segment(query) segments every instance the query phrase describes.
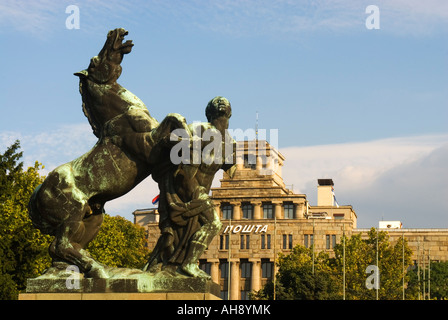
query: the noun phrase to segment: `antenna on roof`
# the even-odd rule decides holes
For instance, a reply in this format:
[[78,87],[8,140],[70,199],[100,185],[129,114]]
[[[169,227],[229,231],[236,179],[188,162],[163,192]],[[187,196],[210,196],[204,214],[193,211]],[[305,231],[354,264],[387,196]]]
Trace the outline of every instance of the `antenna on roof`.
[[256,141],[258,141],[258,111],[256,111],[256,122],[255,127]]

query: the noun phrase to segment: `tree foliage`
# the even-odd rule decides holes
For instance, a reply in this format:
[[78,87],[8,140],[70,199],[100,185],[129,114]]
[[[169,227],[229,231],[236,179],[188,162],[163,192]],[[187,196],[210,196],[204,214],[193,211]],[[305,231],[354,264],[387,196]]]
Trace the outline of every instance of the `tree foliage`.
[[[402,299],[403,285],[403,267],[404,269],[405,285],[409,280],[409,276],[406,271],[411,265],[411,258],[412,252],[407,243],[406,239],[400,238],[393,246],[389,240],[389,236],[387,232],[383,231],[378,232],[374,227],[368,233],[368,238],[363,240],[360,234],[354,235],[350,238],[345,238],[335,247],[335,257],[332,262],[335,271],[339,276],[341,282],[344,264],[343,257],[343,241],[345,241],[345,267],[346,299],[363,300],[372,300],[376,299],[376,289],[367,289],[366,280],[369,275],[366,272],[367,267],[371,265],[379,267],[379,281],[378,298],[382,300],[393,300]],[[378,254],[378,265],[377,262],[377,252]]]
[[16,299],[19,291],[25,289],[27,278],[33,278],[38,276],[49,266],[50,262],[47,249],[52,238],[42,234],[34,228],[28,216],[27,207],[29,199],[33,191],[44,179],[37,173],[43,166],[37,162],[25,171],[23,169],[23,163],[18,161],[22,156],[22,152],[17,152],[21,144],[17,141],[7,149],[4,154],[0,154],[0,279],[0,299]]
[[[312,248],[306,248],[302,246],[295,246],[290,254],[286,255],[280,253],[278,260],[278,270],[275,287],[276,299],[285,300],[325,300],[338,299],[338,289],[337,280],[331,269],[329,257],[327,253],[323,252],[316,254],[313,263],[313,252]],[[252,296],[252,298],[259,299],[273,299],[274,286],[273,282],[268,282],[264,288]]]
[[[403,270],[405,289],[410,281],[410,273],[406,271],[411,268],[411,258],[412,252],[407,243],[406,239],[400,239],[394,244],[390,244],[387,232],[379,232],[373,228],[368,232],[367,239],[363,239],[360,233],[349,238],[343,237],[341,241],[334,249],[334,257],[330,258],[326,252],[315,253],[314,268],[313,272],[312,250],[299,245],[295,247],[289,255],[279,254],[277,265],[278,271],[276,278],[276,299],[299,299],[314,300],[343,299],[343,274],[345,268],[345,298],[352,300],[371,300],[376,299],[376,289],[369,289],[366,285],[366,280],[369,275],[366,270],[369,265],[377,265],[379,269],[379,279],[378,298],[396,300],[403,298]],[[256,299],[273,299],[273,283],[269,282],[259,291],[251,296]],[[413,291],[408,288],[406,292],[406,299],[415,299]]]
[[417,265],[413,266],[410,271],[410,280],[408,284],[408,291],[415,297],[421,299],[425,299],[448,300],[448,261],[431,261],[429,266],[426,264],[418,269]]
[[[18,293],[26,288],[26,279],[40,276],[51,264],[48,248],[53,237],[42,234],[38,229],[34,228],[28,214],[28,202],[35,188],[44,181],[44,177],[39,175],[39,170],[44,167],[37,162],[26,170],[23,169],[23,164],[20,160],[23,152],[19,152],[20,142],[16,140],[0,157],[0,300],[11,299],[17,299]],[[136,226],[122,217],[112,217],[106,214],[103,225],[96,239],[90,244],[89,249],[92,255],[101,262],[109,266],[138,268],[142,266],[146,260],[148,251],[145,245],[145,233],[142,227]]]
[[431,299],[446,300],[448,299],[448,261],[441,262],[431,262],[430,267],[430,275],[428,272],[428,277],[430,281],[427,287],[430,286],[431,290]]
[[139,268],[143,267],[148,257],[148,250],[145,244],[145,231],[143,227],[135,225],[121,216],[111,216],[105,213],[103,223],[100,231],[97,236],[89,245],[87,249],[96,260],[102,263],[112,267]]

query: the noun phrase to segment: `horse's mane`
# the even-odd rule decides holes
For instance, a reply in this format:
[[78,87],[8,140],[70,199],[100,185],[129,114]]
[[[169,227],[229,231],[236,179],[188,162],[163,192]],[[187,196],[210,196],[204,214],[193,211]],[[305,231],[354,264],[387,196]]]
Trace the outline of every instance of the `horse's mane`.
[[[87,94],[87,80],[86,76],[80,76],[79,90],[82,97],[82,107],[84,115],[86,116],[92,128],[94,135],[98,138],[100,138],[100,127],[97,121],[91,111],[89,107],[89,105],[91,105],[88,100],[89,100],[88,94]],[[86,88],[85,90],[83,90],[83,86],[85,86]]]

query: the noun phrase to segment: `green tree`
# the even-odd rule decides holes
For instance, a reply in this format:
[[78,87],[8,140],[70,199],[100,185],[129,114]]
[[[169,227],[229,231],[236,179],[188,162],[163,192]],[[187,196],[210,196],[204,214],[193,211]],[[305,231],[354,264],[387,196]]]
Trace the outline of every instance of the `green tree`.
[[[335,257],[330,259],[328,253],[322,252],[315,255],[313,274],[312,250],[297,245],[289,255],[279,255],[278,264],[278,272],[276,278],[276,299],[343,299],[343,271],[345,265],[345,299],[360,300],[376,299],[376,289],[367,289],[366,280],[371,274],[366,273],[367,266],[378,265],[379,271],[379,281],[378,298],[398,300],[403,298],[403,274],[405,286],[409,282],[410,274],[406,272],[411,264],[411,257],[412,253],[405,239],[400,238],[393,246],[389,241],[389,234],[383,231],[379,232],[374,227],[367,233],[367,238],[363,239],[361,234],[354,235],[349,238],[344,237],[334,250]],[[273,283],[269,282],[262,289],[251,296],[256,299],[273,299]],[[412,291],[410,290],[406,292],[406,299],[413,299]]]
[[[448,300],[448,261],[437,262],[431,261],[429,269],[427,264],[425,267],[418,268],[415,264],[410,271],[410,279],[406,293],[411,295],[416,299],[425,299]],[[418,273],[420,270],[420,277],[418,277]],[[430,295],[427,293],[430,289]],[[425,291],[426,295],[424,294],[423,290]]]
[[[291,254],[285,255],[280,253],[278,260],[278,272],[276,276],[276,299],[283,300],[322,300],[335,299],[339,298],[337,280],[332,271],[329,264],[329,257],[327,253],[321,252],[316,255],[313,264],[313,250],[299,245],[293,248]],[[274,286],[271,281],[263,288],[251,296],[255,299],[273,299]]]
[[88,245],[87,249],[96,260],[102,263],[112,267],[142,268],[147,260],[149,252],[146,246],[145,231],[143,227],[134,224],[122,217],[118,216],[111,216],[105,213],[103,223],[97,237]]
[[[53,237],[41,233],[38,229],[34,228],[28,214],[28,202],[35,188],[44,181],[44,177],[39,175],[38,171],[44,167],[38,162],[24,172],[21,160],[23,154],[20,150],[20,142],[16,140],[0,157],[0,299],[17,299],[18,293],[26,288],[26,279],[40,276],[51,264],[51,260],[47,250]],[[94,258],[109,266],[118,267],[141,268],[147,259],[148,251],[145,245],[145,232],[143,228],[135,225],[120,216],[112,217],[106,214],[100,231],[96,239],[90,243],[88,249]]]
[[431,299],[448,300],[448,261],[441,262],[430,262],[430,286],[431,296],[430,294]]
[[33,278],[38,276],[49,266],[50,262],[47,249],[51,240],[49,236],[41,234],[39,230],[34,228],[28,216],[27,207],[29,199],[33,191],[44,179],[37,173],[43,166],[37,162],[23,172],[23,163],[19,161],[22,156],[22,152],[18,152],[21,143],[17,141],[7,149],[4,154],[0,154],[0,299],[16,299],[19,291],[25,289],[27,278]]
[[[404,276],[405,285],[409,280],[409,276],[406,271],[411,264],[411,258],[412,252],[407,243],[406,239],[400,238],[393,246],[389,241],[389,236],[387,232],[382,231],[378,232],[374,227],[368,233],[368,238],[363,240],[360,234],[354,235],[350,238],[345,238],[345,285],[346,299],[365,300],[376,299],[376,289],[367,289],[366,280],[370,274],[366,273],[367,267],[371,265],[379,267],[379,280],[378,299],[396,300],[402,299],[403,287],[403,256],[404,258]],[[335,248],[335,257],[331,263],[335,271],[339,276],[339,280],[342,285],[342,280],[344,261],[344,238]]]

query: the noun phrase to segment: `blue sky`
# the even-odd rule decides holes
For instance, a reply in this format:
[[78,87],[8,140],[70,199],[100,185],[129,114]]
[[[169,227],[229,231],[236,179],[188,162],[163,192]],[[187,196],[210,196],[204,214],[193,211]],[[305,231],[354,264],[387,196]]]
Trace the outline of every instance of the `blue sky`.
[[[336,194],[340,203],[353,205],[357,213],[359,227],[377,226],[378,220],[402,220],[405,227],[448,227],[447,185],[448,133],[448,3],[442,0],[336,1],[241,1],[16,1],[0,0],[0,30],[2,73],[0,80],[0,149],[4,149],[16,139],[21,139],[25,162],[31,165],[36,159],[46,165],[43,175],[58,165],[72,160],[90,149],[96,141],[82,112],[77,78],[72,74],[87,67],[91,57],[97,54],[104,43],[107,31],[119,27],[126,28],[135,45],[131,53],[124,58],[122,75],[118,82],[142,99],[153,116],[160,121],[167,113],[176,112],[185,116],[188,122],[205,120],[204,107],[213,96],[223,95],[232,102],[233,113],[230,128],[255,127],[255,115],[258,110],[260,128],[279,130],[279,148],[285,156],[284,179],[298,193],[304,193],[315,203],[317,178],[334,178]],[[132,219],[130,212],[137,208],[148,207],[158,188],[148,179],[129,194],[106,205],[107,211]],[[376,4],[380,11],[380,30],[366,29],[366,6]],[[77,5],[80,13],[80,29],[66,29],[67,5]]]

